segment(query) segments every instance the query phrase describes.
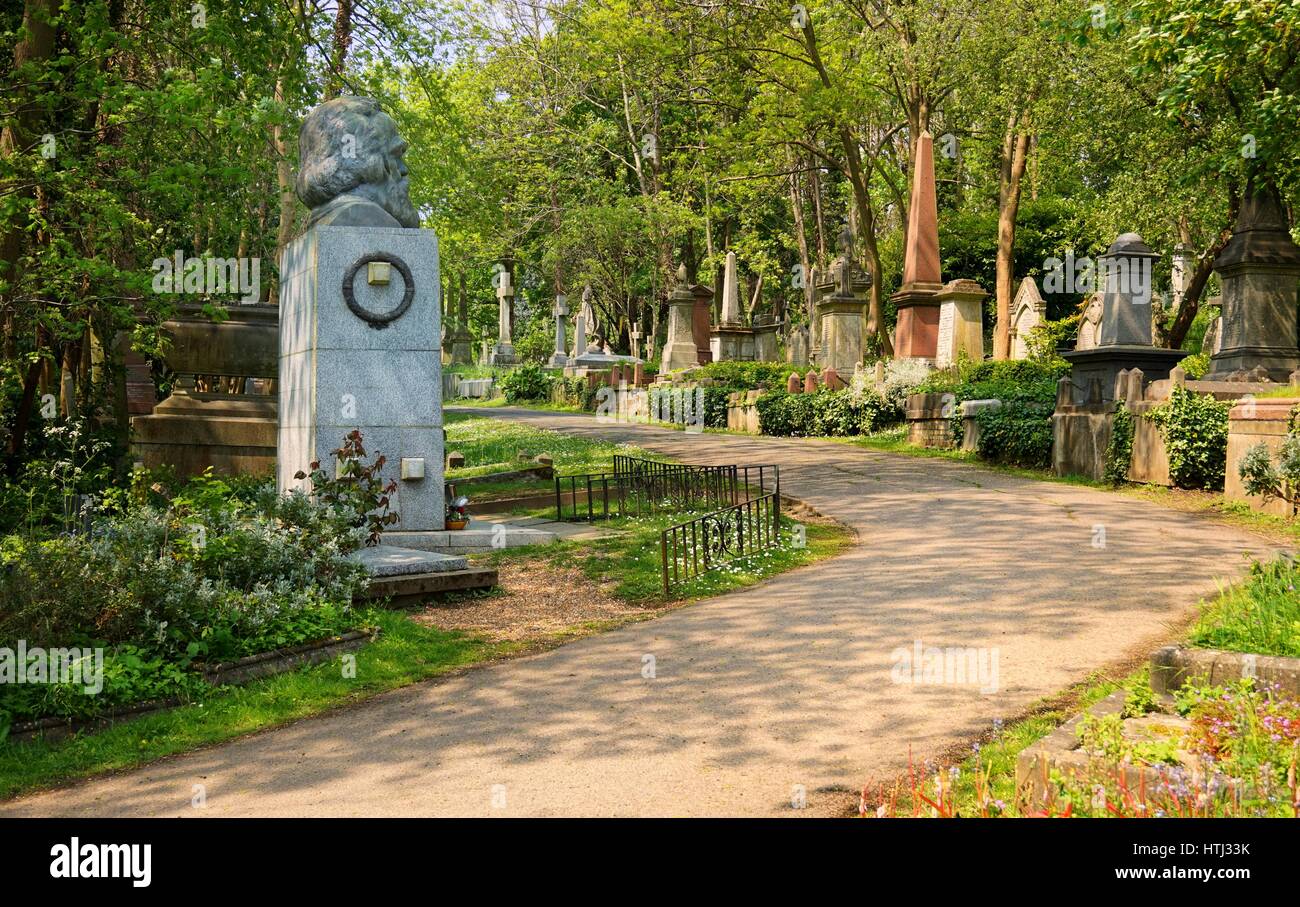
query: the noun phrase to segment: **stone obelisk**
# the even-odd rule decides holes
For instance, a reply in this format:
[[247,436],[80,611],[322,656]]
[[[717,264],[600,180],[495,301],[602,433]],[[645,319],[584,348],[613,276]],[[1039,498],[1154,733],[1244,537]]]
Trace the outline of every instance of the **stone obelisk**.
[[900,358],[934,360],[937,351],[939,327],[939,306],[935,296],[942,287],[939,252],[935,182],[932,135],[927,130],[918,137],[909,213],[902,286],[892,297],[898,313],[894,354]]

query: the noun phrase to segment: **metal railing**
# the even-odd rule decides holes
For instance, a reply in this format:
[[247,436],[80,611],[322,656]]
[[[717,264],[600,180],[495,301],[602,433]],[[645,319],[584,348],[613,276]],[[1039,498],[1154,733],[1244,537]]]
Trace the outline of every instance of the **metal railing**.
[[661,533],[660,541],[663,590],[668,596],[673,586],[690,582],[704,573],[736,559],[779,546],[780,506],[779,492],[775,491],[664,529]]
[[613,473],[594,473],[554,477],[556,520],[567,521],[606,519],[613,517],[642,516],[668,510],[717,510],[772,493],[779,494],[779,468],[773,465],[749,466],[709,466],[674,464],[616,455]]

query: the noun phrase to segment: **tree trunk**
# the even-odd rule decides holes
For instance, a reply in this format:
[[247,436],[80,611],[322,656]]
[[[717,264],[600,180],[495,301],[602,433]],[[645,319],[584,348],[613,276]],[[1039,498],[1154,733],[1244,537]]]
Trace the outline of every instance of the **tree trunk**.
[[1030,136],[1022,119],[1023,113],[1015,112],[1009,118],[1002,151],[999,203],[998,233],[996,259],[996,306],[997,314],[994,338],[994,359],[1003,360],[1010,358],[1010,328],[1012,295],[1014,291],[1014,244],[1016,223]]

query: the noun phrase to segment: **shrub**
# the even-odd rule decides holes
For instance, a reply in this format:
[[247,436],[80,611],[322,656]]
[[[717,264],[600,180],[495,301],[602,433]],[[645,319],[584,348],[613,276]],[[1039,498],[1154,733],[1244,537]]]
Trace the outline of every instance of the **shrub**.
[[1121,400],[1116,405],[1111,434],[1105,461],[1103,478],[1112,484],[1121,484],[1127,481],[1132,459],[1132,447],[1135,429],[1133,416]]
[[544,401],[549,398],[552,378],[540,366],[531,364],[520,366],[509,371],[501,380],[500,385],[507,402],[511,403]]
[[1053,434],[1051,419],[1053,405],[1013,400],[1000,407],[980,410],[975,417],[979,430],[978,454],[986,460],[1034,468],[1045,468],[1051,465]]
[[1169,460],[1171,480],[1177,487],[1223,489],[1227,449],[1228,417],[1232,402],[1216,400],[1212,395],[1197,395],[1183,386],[1174,386],[1168,402],[1146,415],[1159,426],[1163,435]]
[[332,451],[334,460],[342,464],[339,474],[321,468],[319,460],[310,463],[310,473],[299,471],[294,477],[300,480],[310,478],[314,496],[322,503],[348,515],[353,526],[367,528],[366,545],[371,547],[378,545],[384,528],[398,522],[400,515],[390,510],[390,500],[398,486],[394,479],[384,483],[379,476],[387,458],[378,453],[374,462],[369,464],[363,462],[366,454],[361,433],[356,429],[346,436],[343,446]]
[[771,389],[783,389],[790,367],[784,363],[727,361],[725,362],[712,362],[696,368],[689,374],[692,380],[707,380],[713,384],[730,389],[730,391],[753,390],[761,386]]
[[1203,378],[1210,366],[1210,355],[1206,353],[1198,353],[1186,357],[1179,362],[1178,366],[1182,367],[1186,373],[1186,378],[1193,380],[1199,380]]
[[821,390],[814,393],[789,394],[784,392],[770,392],[760,397],[757,402],[763,434],[801,437],[816,436],[848,436],[872,433],[888,423],[892,410],[882,397],[872,392],[856,395],[848,389],[836,391]]

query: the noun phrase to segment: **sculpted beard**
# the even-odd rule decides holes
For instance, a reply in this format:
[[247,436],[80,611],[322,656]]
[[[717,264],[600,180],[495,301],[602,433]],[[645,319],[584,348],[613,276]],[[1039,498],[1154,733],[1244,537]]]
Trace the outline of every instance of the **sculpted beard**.
[[386,203],[384,207],[403,227],[414,228],[419,227],[419,215],[409,197],[409,181],[395,168],[395,161],[390,157],[386,163],[387,175],[387,183],[385,195]]

